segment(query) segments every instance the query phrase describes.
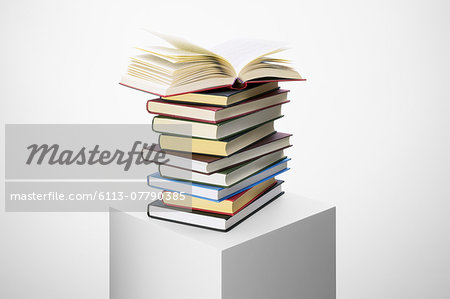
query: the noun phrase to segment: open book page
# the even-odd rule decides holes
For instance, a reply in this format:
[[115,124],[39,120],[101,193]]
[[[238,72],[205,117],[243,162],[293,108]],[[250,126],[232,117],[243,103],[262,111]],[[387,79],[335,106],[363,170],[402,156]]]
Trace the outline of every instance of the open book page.
[[137,47],[137,49],[154,55],[162,58],[174,63],[190,61],[196,61],[200,60],[200,58],[206,55],[198,53],[175,48],[171,48],[158,46],[140,46],[142,47]]
[[176,48],[187,51],[201,54],[205,54],[214,56],[216,55],[212,52],[202,47],[196,45],[180,37],[164,34],[156,32],[150,32],[154,35],[164,40]]
[[[154,35],[164,40],[176,48],[174,51],[180,51],[180,53],[191,53],[191,56],[195,56],[195,54],[209,57],[213,57],[221,66],[225,74],[235,77],[237,73],[233,67],[227,59],[223,57],[219,54],[213,52],[207,49],[194,44],[182,38],[170,35],[154,32],[150,32]],[[167,52],[164,54],[167,55]]]
[[163,59],[155,55],[149,54],[140,54],[142,55],[137,55],[131,58],[131,61],[136,61],[145,65],[148,67],[166,71],[167,73],[172,74],[177,70],[183,67],[185,67],[186,63],[174,63],[166,59]]
[[276,53],[284,50],[286,43],[260,40],[252,39],[237,39],[229,41],[219,44],[212,48],[212,51],[226,59],[233,67],[237,75],[248,63],[249,63],[258,58],[264,56]]

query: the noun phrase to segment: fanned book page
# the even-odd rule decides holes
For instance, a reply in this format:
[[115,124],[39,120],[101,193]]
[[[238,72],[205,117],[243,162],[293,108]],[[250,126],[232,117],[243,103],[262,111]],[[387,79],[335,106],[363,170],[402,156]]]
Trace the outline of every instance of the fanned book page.
[[259,60],[265,56],[277,53],[283,51],[286,45],[285,43],[251,39],[238,39],[234,40],[228,41],[215,46],[212,50],[217,54],[225,58],[233,67],[237,75],[248,65],[252,62]]
[[152,33],[171,45],[172,47],[159,46],[157,45],[136,47],[143,53],[132,57],[126,74],[122,77],[121,84],[165,97],[218,88],[228,87],[241,88],[246,86],[246,82],[263,82],[293,80],[303,80],[299,73],[292,68],[287,60],[270,56],[282,52],[287,46],[283,43],[250,39],[241,39],[225,42],[214,47],[210,50],[196,45],[182,38],[156,33]]

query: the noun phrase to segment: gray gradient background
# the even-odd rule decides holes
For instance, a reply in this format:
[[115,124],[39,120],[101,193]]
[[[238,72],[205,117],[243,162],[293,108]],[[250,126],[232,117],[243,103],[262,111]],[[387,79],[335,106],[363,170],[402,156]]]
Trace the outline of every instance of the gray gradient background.
[[[151,120],[144,108],[148,95],[122,87],[117,83],[131,53],[130,46],[137,44],[141,37],[137,30],[143,27],[186,36],[205,45],[240,36],[247,36],[290,41],[295,50],[291,52],[308,82],[284,85],[292,90],[290,104],[285,107],[286,117],[278,122],[278,129],[295,133],[293,140],[295,147],[288,152],[293,158],[285,187],[304,196],[334,202],[337,207],[337,298],[450,298],[450,262],[450,146],[449,21],[450,3],[445,1],[259,1],[253,5],[242,1],[220,3],[189,1],[123,1],[119,4],[108,1],[2,1],[0,5],[0,98],[1,123],[147,123]],[[99,213],[2,213],[0,218],[0,298],[108,298],[108,215]],[[4,169],[4,131],[1,129],[1,164]]]

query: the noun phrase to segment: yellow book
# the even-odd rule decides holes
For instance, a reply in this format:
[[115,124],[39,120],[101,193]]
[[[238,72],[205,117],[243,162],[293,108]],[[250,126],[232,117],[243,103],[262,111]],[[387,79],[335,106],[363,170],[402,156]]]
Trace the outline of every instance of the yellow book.
[[275,132],[274,127],[274,121],[271,121],[252,129],[226,139],[220,140],[206,139],[172,135],[161,134],[160,136],[159,143],[162,150],[170,150],[220,156],[228,156],[242,149]]
[[256,198],[270,187],[276,183],[275,178],[271,178],[249,189],[243,191],[229,198],[219,202],[208,200],[201,198],[187,195],[175,194],[179,192],[164,191],[162,194],[162,200],[167,205],[192,209],[207,211],[225,214],[233,215]]
[[202,104],[222,106],[228,106],[242,101],[256,96],[278,88],[278,82],[269,82],[264,84],[256,84],[252,85],[245,89],[241,89],[239,90],[226,88],[194,93],[190,93],[182,94],[174,96],[167,97],[163,97],[164,100]]

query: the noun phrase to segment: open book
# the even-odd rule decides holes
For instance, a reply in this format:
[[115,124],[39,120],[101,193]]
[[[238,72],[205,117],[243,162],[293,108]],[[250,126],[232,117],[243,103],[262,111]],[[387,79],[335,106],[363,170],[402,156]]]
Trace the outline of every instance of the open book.
[[245,88],[247,82],[263,82],[293,80],[303,80],[299,74],[291,67],[288,60],[272,57],[285,49],[282,43],[258,40],[242,39],[229,41],[218,45],[210,50],[200,47],[181,38],[153,33],[169,43],[173,47],[154,46],[150,47],[137,47],[143,54],[132,57],[126,74],[122,77],[121,84],[161,96],[169,96],[218,88],[222,87]]

